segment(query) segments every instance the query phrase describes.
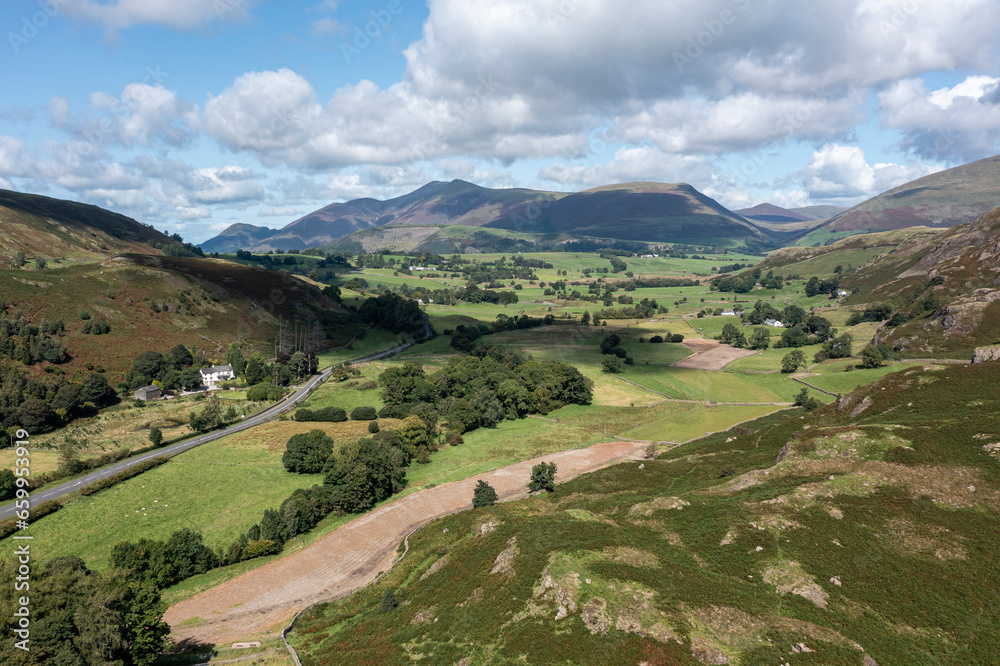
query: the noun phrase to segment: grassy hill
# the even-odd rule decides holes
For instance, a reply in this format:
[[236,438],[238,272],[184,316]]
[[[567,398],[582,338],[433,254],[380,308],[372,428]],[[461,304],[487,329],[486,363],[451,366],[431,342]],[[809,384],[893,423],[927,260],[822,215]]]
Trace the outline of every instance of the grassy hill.
[[[1000,473],[995,454],[998,363],[969,366],[915,368],[899,372],[811,414],[795,411],[769,416],[667,452],[654,461],[627,463],[557,486],[557,493],[458,514],[432,523],[409,539],[409,552],[382,582],[340,602],[317,606],[300,618],[289,638],[305,664],[329,663],[331,659],[359,664],[478,663],[696,664],[700,663],[885,664],[992,663],[999,626],[1000,570],[994,564],[993,536],[1000,527]],[[387,613],[380,610],[381,596],[392,588],[401,606]]]
[[946,228],[971,222],[1000,204],[1000,155],[926,176],[883,193],[831,218],[822,228],[828,231],[860,233],[923,226]]
[[10,256],[22,251],[28,258],[39,257],[68,264],[100,260],[123,253],[161,253],[159,248],[180,248],[181,244],[174,239],[152,228],[125,216],[91,205],[0,189],[0,226],[5,227],[5,233],[0,234],[0,254]]
[[561,233],[627,240],[668,241],[695,244],[728,246],[774,242],[776,235],[729,211],[688,184],[632,183],[597,188],[563,197],[541,208],[539,214],[529,217],[521,211],[501,217],[487,226],[536,233]]
[[[244,266],[222,260],[127,254],[98,263],[37,271],[1,270],[0,275],[3,297],[10,309],[22,309],[31,321],[62,319],[66,326],[65,346],[73,359],[66,367],[73,370],[87,362],[102,365],[110,371],[125,371],[138,353],[151,349],[164,351],[176,344],[195,345],[212,356],[222,355],[230,343],[237,340],[270,355],[279,320],[321,321],[331,344],[344,344],[356,332],[359,320],[314,287],[282,272]],[[111,327],[110,334],[96,336],[82,333],[81,310],[94,318],[103,317]]]
[[238,223],[230,226],[217,236],[199,246],[207,253],[217,252],[222,253],[227,253],[253,246],[278,232],[278,230],[247,224]]

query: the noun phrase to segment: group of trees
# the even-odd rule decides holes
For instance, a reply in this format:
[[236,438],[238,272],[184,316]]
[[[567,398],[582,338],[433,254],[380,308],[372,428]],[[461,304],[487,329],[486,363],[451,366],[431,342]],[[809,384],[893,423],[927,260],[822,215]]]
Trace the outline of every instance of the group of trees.
[[18,309],[10,318],[6,314],[6,304],[0,301],[0,357],[5,357],[28,365],[44,362],[59,364],[67,362],[69,357],[60,338],[66,333],[62,320],[51,322],[44,320],[39,324],[34,324],[29,321],[22,311]]
[[[161,619],[167,607],[153,584],[133,577],[118,567],[111,567],[103,572],[90,571],[81,559],[74,557],[60,557],[51,560],[41,568],[32,567],[29,592],[19,577],[17,557],[4,557],[0,562],[0,611],[6,619],[8,637],[0,645],[0,663],[32,666],[48,666],[54,664],[115,664],[144,666],[152,664],[169,646],[170,627]],[[30,628],[25,635],[18,635],[16,613],[23,606],[19,598],[30,595]],[[26,651],[17,645],[22,639]]]
[[367,299],[363,302],[358,311],[359,316],[368,324],[396,333],[407,333],[422,337],[427,327],[427,317],[416,302],[391,293],[384,293],[376,297]]
[[24,371],[11,363],[5,363],[0,366],[0,421],[4,428],[22,427],[32,434],[51,431],[77,418],[91,414],[97,409],[117,403],[118,397],[103,375],[95,372],[70,382],[64,374],[54,374],[44,380],[32,377],[26,377]]
[[490,325],[483,324],[471,325],[458,325],[454,331],[450,343],[452,347],[459,351],[470,352],[474,348],[476,340],[483,336],[505,331],[521,330],[535,328],[545,325],[552,325],[556,319],[551,315],[547,315],[543,318],[537,318],[524,315],[515,315],[511,317],[500,313]]
[[177,344],[165,354],[154,351],[141,352],[134,360],[131,367],[124,380],[124,388],[133,390],[156,382],[163,389],[193,388],[201,384],[201,376],[198,368],[193,367],[194,361],[192,353],[183,344]]
[[656,300],[649,298],[643,298],[639,303],[629,307],[617,308],[607,308],[598,311],[593,315],[595,319],[610,319],[614,320],[619,319],[643,319],[651,317],[657,313],[663,314],[667,312],[667,309],[659,305]]
[[560,362],[541,362],[529,359],[517,352],[500,347],[479,345],[470,355],[453,359],[440,371],[427,376],[421,364],[411,362],[387,370],[379,377],[380,393],[386,405],[380,416],[393,416],[399,418],[414,414],[429,422],[444,421],[450,429],[460,434],[481,427],[492,427],[505,419],[517,419],[529,413],[546,413],[568,404],[590,404],[592,397],[592,382],[584,377],[575,367]]

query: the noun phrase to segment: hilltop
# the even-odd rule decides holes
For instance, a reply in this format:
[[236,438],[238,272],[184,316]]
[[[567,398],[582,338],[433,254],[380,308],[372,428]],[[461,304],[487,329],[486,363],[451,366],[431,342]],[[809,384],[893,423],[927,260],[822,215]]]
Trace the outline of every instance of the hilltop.
[[729,247],[744,245],[772,245],[791,234],[767,230],[730,211],[687,184],[634,183],[601,187],[573,194],[522,189],[489,189],[457,179],[448,183],[434,181],[405,196],[385,201],[362,199],[330,205],[301,218],[270,235],[245,225],[203,243],[202,248],[230,247],[238,237],[252,242],[240,249],[263,251],[271,249],[303,249],[322,245],[328,247],[352,247],[354,243],[373,245],[371,228],[406,228],[391,238],[399,249],[416,246],[437,232],[434,228],[454,227],[492,229],[523,234],[561,236],[562,240],[582,236],[609,239],[680,243]]
[[181,242],[133,219],[92,205],[7,190],[0,190],[0,223],[11,231],[0,236],[0,254],[11,256],[23,251],[27,258],[41,257],[47,260],[64,260],[69,262],[98,261],[124,252],[161,254],[164,249],[177,253],[183,249]]
[[947,228],[971,222],[1000,204],[1000,156],[995,156],[926,176],[892,189],[833,217],[822,227],[828,231],[861,233],[868,231],[881,231],[916,226]]
[[[1000,406],[994,387],[1000,366],[987,365],[915,368],[892,374],[814,413],[796,411],[773,415],[670,450],[654,460],[626,463],[558,485],[555,493],[460,513],[434,522],[408,539],[408,552],[382,582],[341,601],[317,606],[300,617],[289,637],[305,665],[328,663],[331,658],[352,663],[408,664],[415,656],[432,663],[540,663],[637,664],[811,663],[838,664],[989,663],[1000,622],[990,600],[1000,594],[1000,572],[994,564],[992,536],[1000,526],[1000,469],[991,454],[1000,435],[992,416]],[[399,608],[379,609],[387,589],[394,591]]]
[[258,243],[277,233],[279,230],[247,224],[239,223],[230,226],[217,236],[201,244],[200,248],[207,253],[229,253],[241,249],[254,246]]

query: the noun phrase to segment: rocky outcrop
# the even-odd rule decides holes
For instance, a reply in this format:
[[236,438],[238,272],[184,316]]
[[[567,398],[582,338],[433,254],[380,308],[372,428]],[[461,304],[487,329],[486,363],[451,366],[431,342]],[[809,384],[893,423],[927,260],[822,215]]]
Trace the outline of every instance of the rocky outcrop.
[[989,346],[975,349],[972,358],[972,363],[979,363],[1000,360],[1000,346]]

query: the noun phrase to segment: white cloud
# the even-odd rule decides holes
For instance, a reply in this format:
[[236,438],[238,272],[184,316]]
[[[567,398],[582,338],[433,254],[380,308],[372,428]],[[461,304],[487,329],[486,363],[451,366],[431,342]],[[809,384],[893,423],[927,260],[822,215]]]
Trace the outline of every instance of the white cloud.
[[[153,86],[142,83],[131,83],[125,87],[119,98],[102,92],[90,94],[89,100],[91,108],[102,115],[81,121],[78,129],[88,140],[98,143],[114,140],[129,148],[134,145],[149,146],[158,141],[174,146],[185,146],[196,136],[199,123],[198,107],[194,103],[180,99],[176,93],[158,85]],[[68,116],[68,111],[61,108],[58,102],[55,107],[62,118]],[[54,106],[50,103],[50,116]]]
[[970,76],[958,84],[928,92],[921,79],[906,79],[879,94],[879,110],[884,126],[903,131],[902,147],[926,159],[971,161],[1000,153],[1000,79],[986,76]]
[[814,152],[807,167],[798,173],[798,177],[813,200],[850,202],[870,197],[934,172],[941,167],[916,163],[901,165],[893,163],[883,163],[869,164],[862,149],[856,146],[847,146],[831,143]]
[[286,206],[284,207],[261,207],[258,212],[258,216],[263,217],[285,217],[300,216],[304,213],[295,207]]
[[312,28],[313,34],[317,36],[332,35],[346,35],[349,31],[348,27],[341,23],[328,17],[324,17],[319,19],[312,24]]
[[180,30],[190,30],[214,21],[245,19],[256,0],[109,0],[105,3],[94,0],[58,0],[66,14],[73,19],[102,26],[110,33],[140,25],[161,25]]

